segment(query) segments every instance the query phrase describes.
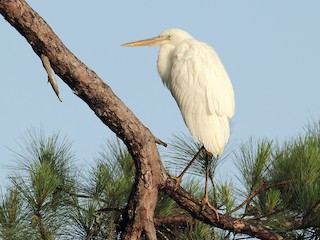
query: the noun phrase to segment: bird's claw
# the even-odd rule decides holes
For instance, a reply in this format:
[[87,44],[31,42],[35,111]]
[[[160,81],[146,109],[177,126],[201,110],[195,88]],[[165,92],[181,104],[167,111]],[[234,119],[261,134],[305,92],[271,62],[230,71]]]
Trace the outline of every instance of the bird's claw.
[[202,202],[202,211],[204,210],[207,205],[211,210],[213,210],[216,216],[216,222],[220,222],[220,216],[216,208],[212,206],[208,200],[209,199],[203,199]]

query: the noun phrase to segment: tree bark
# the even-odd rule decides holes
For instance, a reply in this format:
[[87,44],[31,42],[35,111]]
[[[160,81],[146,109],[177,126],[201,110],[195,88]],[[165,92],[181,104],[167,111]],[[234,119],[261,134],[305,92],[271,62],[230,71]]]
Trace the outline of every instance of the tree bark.
[[128,203],[125,218],[125,230],[123,234],[123,239],[139,239],[143,231],[149,239],[156,239],[156,234],[153,222],[153,216],[158,194],[158,184],[162,167],[159,154],[155,144],[154,137],[150,132],[135,116],[100,78],[69,51],[46,23],[36,12],[31,9],[25,1],[13,0],[11,1],[0,1],[0,10],[5,19],[23,35],[39,57],[43,54],[49,58],[52,67],[56,74],[72,89],[74,93],[88,104],[88,105],[101,120],[104,123],[122,139],[128,148],[133,157],[136,167],[136,181]]
[[245,234],[262,239],[276,240],[283,239],[282,236],[269,230],[262,225],[255,221],[248,221],[221,214],[219,214],[220,220],[218,223],[216,220],[216,214],[211,208],[207,207],[204,210],[200,200],[195,198],[187,192],[181,187],[176,187],[176,181],[172,178],[169,177],[164,183],[164,185],[161,184],[162,189],[165,193],[179,204],[183,208],[189,212],[191,216],[203,222],[225,230],[229,230],[235,233],[241,233]]
[[176,201],[180,206],[188,211],[194,218],[220,228],[246,234],[263,239],[283,239],[278,235],[268,230],[262,226],[251,224],[243,220],[235,219],[224,215],[220,215],[221,222],[217,223],[215,214],[208,208],[202,210],[201,202],[192,196],[179,186],[177,187],[174,179],[167,174],[163,166],[152,134],[99,77],[71,53],[42,18],[23,0],[0,0],[0,12],[4,17],[28,42],[36,54],[41,58],[41,54],[47,56],[55,73],[68,85],[77,96],[87,103],[100,120],[121,138],[126,145],[133,158],[136,168],[135,182],[124,215],[122,239],[140,239],[143,233],[148,240],[156,239],[156,233],[154,223],[154,211],[157,201],[159,188]]

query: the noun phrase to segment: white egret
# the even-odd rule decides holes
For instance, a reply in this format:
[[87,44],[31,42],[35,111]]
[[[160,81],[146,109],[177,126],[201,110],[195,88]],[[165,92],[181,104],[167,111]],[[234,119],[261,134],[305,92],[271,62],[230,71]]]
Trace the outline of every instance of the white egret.
[[[182,176],[199,154],[204,149],[216,157],[221,156],[230,135],[229,119],[234,115],[235,108],[235,104],[233,88],[227,73],[214,49],[205,43],[196,40],[185,31],[178,29],[170,29],[162,32],[159,36],[143,40],[123,44],[123,46],[160,46],[157,64],[157,68],[160,76],[164,84],[171,92],[179,107],[186,125],[195,139],[203,145],[196,156],[182,173],[178,177],[177,179],[180,184]],[[208,194],[207,190],[208,182],[208,167],[206,173],[206,189],[203,203],[207,204],[215,210],[208,201]]]

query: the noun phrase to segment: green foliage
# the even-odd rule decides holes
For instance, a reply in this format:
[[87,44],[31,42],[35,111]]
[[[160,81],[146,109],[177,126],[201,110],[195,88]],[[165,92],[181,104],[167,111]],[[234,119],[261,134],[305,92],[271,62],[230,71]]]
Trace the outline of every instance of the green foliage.
[[216,205],[218,208],[219,209],[226,214],[231,216],[232,214],[232,210],[234,207],[236,203],[236,200],[234,188],[232,182],[226,182],[222,184],[217,184],[215,190],[216,188],[217,193],[216,194]]
[[20,197],[17,192],[17,191],[14,187],[8,191],[8,195],[4,196],[0,208],[0,239],[12,240],[19,239],[23,240],[24,239],[34,239],[33,234],[35,233],[27,222],[26,212]]
[[57,236],[62,236],[67,233],[65,227],[69,220],[69,215],[72,209],[72,199],[68,193],[74,191],[76,186],[75,175],[75,168],[72,168],[73,154],[70,154],[70,145],[63,141],[59,143],[57,134],[45,139],[42,133],[30,132],[24,139],[25,147],[20,146],[21,148],[19,152],[15,152],[21,166],[20,171],[21,175],[12,176],[11,180],[22,202],[22,206],[25,207],[24,211],[27,215],[25,220],[31,221],[31,226],[35,231],[35,239],[53,239]]
[[190,240],[208,240],[217,239],[218,237],[217,233],[214,230],[214,228],[210,227],[207,225],[200,222],[197,223],[192,225],[182,231],[180,231],[175,234],[175,238],[181,240],[189,239]]
[[89,194],[95,197],[97,201],[103,202],[105,206],[119,208],[124,208],[127,202],[132,186],[134,182],[135,170],[134,163],[132,160],[131,156],[119,142],[115,143],[107,142],[107,148],[104,148],[99,154],[96,165],[92,168],[87,188],[90,189]]
[[[317,124],[316,127],[309,126],[306,134],[285,142],[282,146],[277,146],[266,140],[259,141],[257,146],[253,143],[242,148],[239,166],[242,176],[243,183],[246,188],[242,196],[250,200],[242,207],[247,218],[254,218],[270,228],[280,232],[286,232],[288,238],[297,239],[302,236],[306,239],[313,239],[315,236],[320,237],[318,234],[320,226],[320,141],[320,129]],[[250,199],[253,194],[254,198]]]
[[186,212],[179,207],[173,200],[163,193],[159,191],[159,195],[157,205],[155,211],[155,216],[160,217],[167,217],[175,215],[186,215]]
[[[318,137],[308,133],[305,137],[301,137],[287,145],[286,149],[281,151],[277,151],[276,156],[277,158],[272,167],[272,171],[271,175],[274,184],[281,183],[286,183],[280,188],[281,194],[281,202],[280,206],[288,211],[288,219],[293,218],[298,219],[303,219],[304,225],[307,226],[314,223],[320,223],[320,140]],[[287,227],[294,228],[294,223],[292,223]]]
[[[189,163],[191,159],[195,156],[201,147],[201,145],[197,143],[189,136],[182,134],[174,137],[170,144],[168,146],[168,153],[164,156],[166,160],[166,164],[171,172],[176,172],[180,173]],[[207,159],[206,153],[203,150],[198,158],[190,168],[186,174],[190,174],[194,176],[195,175],[202,178],[205,176],[206,163]],[[222,158],[211,157],[210,162],[210,171],[213,176],[215,171],[222,159]]]
[[73,235],[73,239],[86,239],[95,237],[99,239],[115,239],[118,235],[119,224],[124,207],[125,207],[130,194],[133,183],[134,183],[135,169],[131,156],[122,144],[118,141],[116,142],[108,142],[99,153],[95,164],[89,172],[89,177],[84,179],[85,184],[81,185],[82,194],[78,195],[78,199],[76,203],[77,210],[72,217],[76,224],[76,231]]
[[246,188],[247,194],[251,194],[252,191],[258,187],[261,182],[267,180],[267,173],[268,167],[272,159],[271,157],[272,153],[272,142],[265,140],[260,141],[257,146],[252,139],[247,143],[240,148],[240,153],[236,157],[241,174],[244,187]]
[[[71,152],[71,145],[64,140],[60,142],[58,134],[46,138],[42,133],[29,132],[19,150],[14,153],[19,164],[15,175],[10,177],[13,186],[2,198],[0,209],[0,239],[118,239],[121,232],[120,224],[135,178],[135,169],[133,160],[123,144],[119,142],[108,142],[98,154],[95,163],[90,170],[84,169],[88,174],[81,175],[74,165],[74,156]],[[268,140],[250,141],[242,146],[236,156],[239,172],[238,179],[242,181],[243,187],[236,185],[231,179],[221,183],[215,179],[215,173],[223,158],[207,158],[204,153],[188,171],[189,177],[184,177],[182,186],[195,197],[201,200],[204,196],[204,181],[205,169],[208,163],[210,169],[209,174],[210,182],[209,201],[221,213],[259,223],[271,230],[282,234],[287,239],[316,239],[320,237],[320,123],[306,128],[306,134],[289,140],[280,145]],[[243,239],[244,236],[215,228],[191,218],[189,214],[162,192],[160,191],[154,217],[161,219],[179,217],[187,221],[174,224],[157,226],[157,236],[159,240],[174,239]],[[193,141],[191,137],[179,136],[172,141],[166,164],[170,171],[179,173],[189,162],[201,147]]]

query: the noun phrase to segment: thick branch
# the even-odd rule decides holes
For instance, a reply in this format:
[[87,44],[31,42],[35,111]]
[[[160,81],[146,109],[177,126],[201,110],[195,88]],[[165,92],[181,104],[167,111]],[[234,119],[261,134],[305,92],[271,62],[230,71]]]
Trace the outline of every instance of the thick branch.
[[135,116],[100,78],[91,70],[73,55],[64,45],[42,18],[28,6],[26,2],[22,0],[0,0],[0,12],[10,24],[20,32],[24,36],[35,52],[39,57],[43,54],[47,56],[55,73],[72,89],[75,94],[85,101],[94,112],[117,136],[123,140],[134,159],[137,171],[135,185],[128,204],[124,224],[125,228],[123,238],[126,239],[140,239],[143,230],[149,239],[155,239],[156,234],[153,222],[153,213],[157,200],[159,179],[162,166],[153,135],[142,124]]
[[167,180],[164,182],[162,182],[161,190],[163,191],[174,200],[183,208],[189,212],[191,216],[201,221],[216,227],[238,233],[248,234],[248,235],[262,239],[277,240],[284,239],[279,235],[270,231],[260,224],[238,219],[225,215],[220,214],[220,221],[216,223],[216,214],[212,209],[208,208],[202,209],[202,205],[200,201],[192,196],[182,188],[180,186],[176,187],[176,180],[168,176]]

